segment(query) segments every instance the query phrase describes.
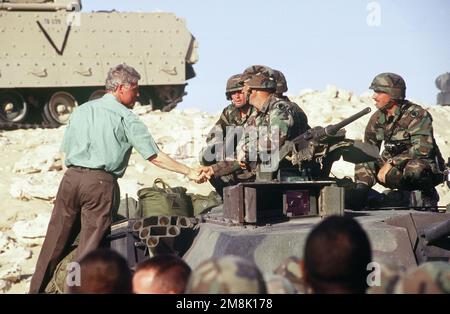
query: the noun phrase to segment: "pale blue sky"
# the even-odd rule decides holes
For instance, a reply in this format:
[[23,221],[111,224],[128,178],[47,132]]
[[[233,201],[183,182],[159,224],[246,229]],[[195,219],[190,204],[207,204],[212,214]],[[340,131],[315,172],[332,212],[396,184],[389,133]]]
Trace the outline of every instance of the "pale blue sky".
[[[434,82],[437,76],[450,70],[450,0],[381,0],[377,1],[361,0],[280,0],[276,1],[256,0],[162,0],[149,1],[124,0],[84,0],[83,11],[101,10],[136,11],[150,12],[158,10],[172,12],[186,20],[189,29],[199,42],[199,61],[194,67],[198,76],[188,81],[187,95],[178,107],[182,109],[196,107],[209,112],[217,112],[227,104],[224,94],[225,83],[229,76],[239,73],[250,64],[264,64],[283,71],[288,81],[289,93],[295,95],[305,88],[324,90],[328,83],[360,94],[367,90],[373,77],[380,72],[396,72],[405,78],[407,85],[407,98],[435,105],[438,91]],[[380,26],[369,26],[367,22],[368,16],[376,12],[368,7],[368,3],[378,2],[380,10]]]

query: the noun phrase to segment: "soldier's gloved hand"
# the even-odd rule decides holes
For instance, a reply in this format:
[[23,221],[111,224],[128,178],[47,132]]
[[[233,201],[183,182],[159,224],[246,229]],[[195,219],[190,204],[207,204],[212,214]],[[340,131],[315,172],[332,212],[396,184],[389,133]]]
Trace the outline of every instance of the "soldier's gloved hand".
[[385,163],[379,171],[377,175],[377,177],[378,181],[385,184],[386,182],[386,174],[394,167],[389,163]]

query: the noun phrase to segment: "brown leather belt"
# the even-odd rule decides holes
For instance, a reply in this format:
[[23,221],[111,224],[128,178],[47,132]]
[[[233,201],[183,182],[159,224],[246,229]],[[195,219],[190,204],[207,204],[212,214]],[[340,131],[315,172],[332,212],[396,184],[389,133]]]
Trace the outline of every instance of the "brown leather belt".
[[71,165],[67,168],[83,171],[87,171],[85,172],[92,171],[100,171],[109,174],[115,179],[117,179],[115,175],[109,172],[104,170],[105,169],[99,169],[89,168],[78,166]]

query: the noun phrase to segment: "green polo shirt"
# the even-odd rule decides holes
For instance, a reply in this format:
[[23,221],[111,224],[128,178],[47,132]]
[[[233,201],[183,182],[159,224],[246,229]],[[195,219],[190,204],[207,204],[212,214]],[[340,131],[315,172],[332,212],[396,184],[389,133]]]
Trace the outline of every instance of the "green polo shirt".
[[101,169],[113,174],[118,178],[123,176],[127,167],[133,146],[145,160],[158,153],[159,149],[144,123],[130,110],[116,100],[112,94],[105,94],[102,98],[88,102],[76,108],[72,114],[65,132],[61,147],[61,151],[65,153],[65,166],[79,166],[94,169]]

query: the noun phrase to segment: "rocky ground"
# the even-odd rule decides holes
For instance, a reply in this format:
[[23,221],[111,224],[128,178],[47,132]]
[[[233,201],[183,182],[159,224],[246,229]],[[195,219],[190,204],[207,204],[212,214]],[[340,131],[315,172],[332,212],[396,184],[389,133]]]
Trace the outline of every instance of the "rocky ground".
[[[0,130],[0,148],[2,159],[0,167],[0,210],[2,214],[0,218],[0,293],[26,293],[46,230],[56,192],[63,173],[60,156],[58,152],[65,128],[56,129],[19,130],[6,132]],[[145,122],[161,149],[179,161],[191,166],[198,166],[198,153],[204,143],[205,136],[220,114],[203,113],[197,110],[174,110],[169,113],[149,112],[147,108],[142,107],[134,109]],[[373,108],[369,93],[358,96],[329,85],[325,91],[304,90],[297,96],[290,97],[308,114],[310,126],[333,124],[368,106]],[[119,180],[122,196],[126,194],[135,198],[138,190],[143,187],[151,186],[156,178],[163,178],[169,185],[186,187],[190,193],[207,194],[213,189],[208,183],[200,185],[190,182],[182,176],[157,168],[134,152],[125,176]],[[450,156],[450,130],[447,126],[450,116],[450,107],[427,106],[433,117],[436,139],[444,157]],[[370,115],[367,115],[346,128],[348,138],[361,139]],[[353,177],[353,165],[339,160],[334,166],[332,172],[339,177],[348,176]],[[440,205],[450,204],[450,193],[446,187],[439,185]]]

